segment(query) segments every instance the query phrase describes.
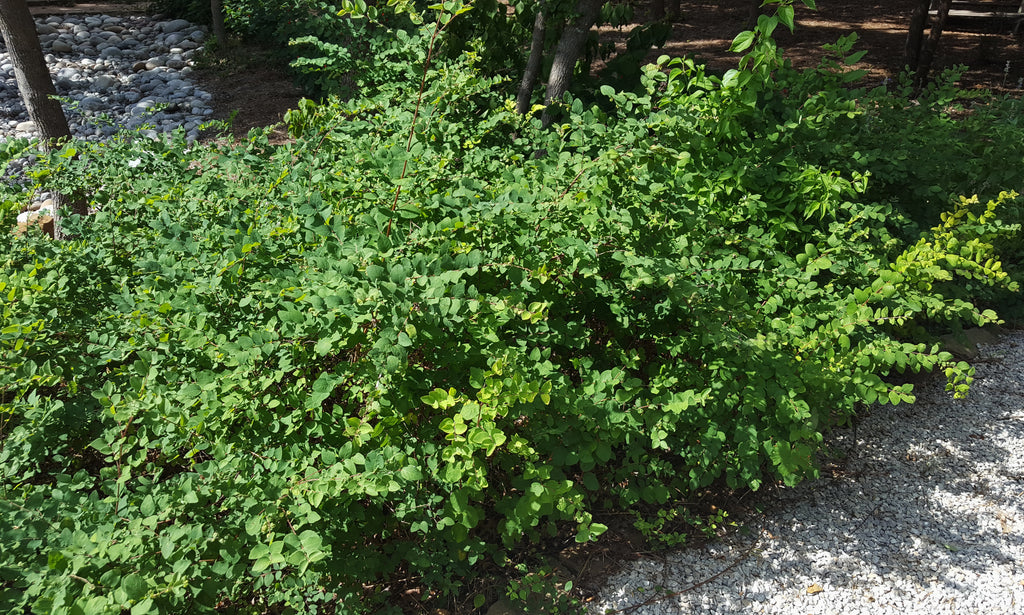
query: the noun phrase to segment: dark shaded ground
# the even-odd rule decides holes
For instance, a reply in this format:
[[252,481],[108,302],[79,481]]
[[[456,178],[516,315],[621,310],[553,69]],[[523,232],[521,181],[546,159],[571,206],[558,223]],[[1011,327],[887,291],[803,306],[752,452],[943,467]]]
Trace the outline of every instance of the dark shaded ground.
[[[816,66],[820,62],[822,45],[833,43],[843,36],[855,31],[860,39],[855,49],[868,51],[862,63],[854,67],[869,70],[868,82],[881,83],[886,77],[895,78],[904,65],[904,50],[910,14],[917,0],[817,0],[818,11],[812,11],[797,1],[797,26],[793,35],[780,26],[776,38],[796,67],[805,68]],[[1013,23],[986,21],[971,23],[949,23],[940,42],[935,63],[937,69],[962,64],[969,67],[960,83],[965,88],[985,87],[1002,91],[1015,90],[1024,73],[1021,39],[1013,34]],[[663,53],[671,55],[692,54],[703,57],[711,67],[727,69],[735,66],[737,56],[726,51],[733,37],[745,28],[750,0],[683,0],[683,21],[674,25],[672,38]],[[1008,60],[1010,64],[1009,72],[1003,74]]]
[[[915,0],[817,0],[818,10],[812,11],[801,5],[797,8],[797,29],[791,34],[780,27],[776,38],[796,67],[805,68],[816,66],[822,57],[822,46],[855,31],[860,39],[855,49],[868,51],[862,62],[852,68],[867,70],[866,84],[881,84],[886,78],[895,79],[904,65],[904,47],[909,19]],[[276,66],[257,50],[250,47],[228,49],[226,58],[199,72],[203,87],[215,95],[216,118],[229,119],[234,112],[233,133],[243,135],[252,127],[277,123],[302,95],[280,65]],[[934,66],[936,74],[943,68],[962,64],[968,67],[959,83],[966,88],[987,88],[1000,93],[1019,91],[1024,72],[1024,46],[1020,37],[1013,35],[1013,23],[984,22],[968,25],[968,30],[953,24],[943,34]],[[727,51],[732,38],[745,28],[750,0],[682,0],[683,16],[673,27],[672,37],[664,49],[651,50],[651,61],[663,54],[696,56],[713,68],[723,70],[735,67],[738,55]],[[601,35],[624,41],[628,29],[604,28]],[[644,16],[648,2],[640,1],[637,16]]]

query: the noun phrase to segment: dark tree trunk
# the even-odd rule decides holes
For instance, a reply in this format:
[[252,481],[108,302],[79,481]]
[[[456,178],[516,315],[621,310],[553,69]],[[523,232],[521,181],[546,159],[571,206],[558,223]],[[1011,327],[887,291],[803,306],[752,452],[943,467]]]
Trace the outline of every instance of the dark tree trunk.
[[70,131],[60,103],[55,98],[56,92],[45,62],[33,19],[25,0],[1,0],[0,5],[0,31],[14,67],[17,84],[30,119],[40,133],[44,146],[52,146],[70,137]]
[[540,72],[544,50],[544,43],[546,32],[545,16],[546,6],[542,0],[538,4],[534,24],[531,46],[527,63],[517,97],[517,111],[521,114],[527,114],[531,107],[532,94]]
[[[16,80],[21,97],[26,107],[29,117],[39,132],[41,146],[48,150],[54,149],[70,138],[70,130],[60,102],[55,98],[56,92],[45,62],[33,19],[25,0],[0,0],[0,31],[15,71]],[[61,219],[68,209],[72,214],[87,215],[87,205],[85,201],[57,193],[54,198],[54,231],[57,238],[62,238]]]
[[224,13],[222,0],[210,0],[213,33],[217,40],[217,42],[222,49],[226,43],[226,34]]
[[915,7],[910,20],[908,35],[905,47],[905,59],[906,65],[911,71],[915,71],[918,67],[924,35],[924,30],[927,24],[929,8],[931,0],[918,0],[918,4]]
[[559,103],[570,86],[577,61],[587,40],[590,30],[597,20],[604,0],[578,0],[575,19],[566,24],[557,44],[547,85],[546,96],[546,108],[542,120],[545,126],[549,126],[553,121],[552,106]]
[[953,0],[940,0],[936,20],[931,29],[929,36],[922,49],[914,79],[914,96],[919,95],[927,80],[939,41]]

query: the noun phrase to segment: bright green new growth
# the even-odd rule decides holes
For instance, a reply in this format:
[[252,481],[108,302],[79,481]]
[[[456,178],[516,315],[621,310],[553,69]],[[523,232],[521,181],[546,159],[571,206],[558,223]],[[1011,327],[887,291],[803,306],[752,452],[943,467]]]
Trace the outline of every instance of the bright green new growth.
[[[965,394],[972,370],[924,338],[923,326],[997,323],[996,313],[980,305],[993,285],[1016,290],[994,249],[1019,229],[999,221],[1002,210],[1020,218],[1014,192],[961,200],[939,220],[937,208],[913,220],[902,211],[899,162],[871,148],[878,127],[898,113],[888,94],[845,91],[841,64],[799,75],[773,59],[771,78],[750,69],[726,86],[687,60],[647,67],[637,93],[603,88],[600,104],[574,100],[567,119],[549,130],[513,113],[497,82],[459,61],[439,61],[429,72],[417,120],[415,88],[344,102],[304,103],[287,118],[295,142],[274,148],[262,133],[237,146],[125,139],[105,144],[79,143],[44,160],[34,177],[41,187],[89,191],[99,213],[68,231],[79,240],[55,243],[31,234],[0,246],[0,609],[46,613],[176,613],[219,609],[372,612],[389,580],[412,577],[434,591],[454,593],[484,558],[502,563],[519,546],[571,527],[580,543],[602,534],[601,514],[645,506],[661,511],[658,531],[679,514],[679,501],[715,482],[739,489],[812,477],[824,433],[864,404],[913,401],[911,386],[886,381],[895,372],[945,369],[955,395]],[[1018,128],[994,155],[1020,161]],[[928,100],[897,129],[941,115]],[[872,169],[885,169],[894,179],[869,188]]]

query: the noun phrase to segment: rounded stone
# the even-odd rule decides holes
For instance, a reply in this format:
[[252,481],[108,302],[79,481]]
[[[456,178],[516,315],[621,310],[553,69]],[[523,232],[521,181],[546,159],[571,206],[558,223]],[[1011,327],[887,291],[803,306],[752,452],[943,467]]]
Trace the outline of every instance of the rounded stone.
[[158,25],[162,31],[166,34],[178,32],[193,25],[189,21],[182,19],[177,19],[166,22],[162,22]]
[[92,86],[95,91],[104,92],[108,90],[120,82],[117,78],[110,75],[101,75],[93,79]]

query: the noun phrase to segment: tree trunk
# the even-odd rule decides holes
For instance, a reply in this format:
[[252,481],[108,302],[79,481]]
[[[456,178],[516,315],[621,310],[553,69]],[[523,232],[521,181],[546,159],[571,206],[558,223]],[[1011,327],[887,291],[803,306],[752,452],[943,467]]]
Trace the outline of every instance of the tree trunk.
[[936,20],[932,27],[928,38],[923,47],[914,79],[914,97],[918,96],[926,83],[939,41],[953,0],[940,0]]
[[525,115],[530,110],[533,90],[539,76],[543,56],[546,31],[545,16],[546,7],[544,1],[540,0],[537,7],[537,13],[535,17],[531,46],[527,63],[517,97],[517,112]]
[[931,0],[918,0],[918,4],[915,7],[910,20],[908,35],[905,47],[905,59],[906,65],[911,71],[915,71],[918,67],[924,35],[924,29],[927,24],[929,8]]
[[576,17],[565,26],[556,47],[547,85],[546,98],[546,108],[541,121],[546,126],[550,126],[554,118],[552,114],[552,105],[559,103],[570,86],[577,61],[587,40],[590,30],[597,20],[604,0],[578,0],[576,8]]
[[226,37],[225,20],[222,0],[210,0],[210,4],[212,20],[212,27],[213,33],[219,46],[222,50],[226,42]]
[[[0,0],[0,31],[15,71],[16,82],[30,119],[40,134],[40,145],[47,150],[53,150],[70,138],[70,130],[60,102],[55,98],[56,92],[44,59],[33,18],[25,0]],[[68,208],[72,214],[87,215],[87,203],[81,199],[76,200],[59,193],[54,196],[53,218],[55,238],[62,238],[61,219]]]
[[55,98],[56,92],[45,62],[33,19],[25,0],[1,0],[0,5],[0,31],[14,67],[17,84],[30,118],[40,133],[44,147],[51,147],[63,140],[70,138],[70,131],[60,103]]

